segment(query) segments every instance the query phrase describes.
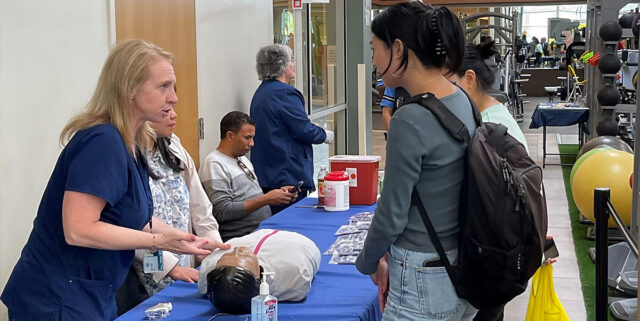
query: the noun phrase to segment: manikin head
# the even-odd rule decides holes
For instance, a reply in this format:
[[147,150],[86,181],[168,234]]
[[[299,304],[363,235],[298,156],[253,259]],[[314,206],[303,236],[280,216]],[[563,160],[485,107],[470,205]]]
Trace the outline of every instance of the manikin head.
[[257,257],[248,247],[235,247],[233,250],[221,256],[215,267],[207,276],[207,295],[216,308],[223,312],[227,313],[240,314],[249,313],[251,308],[251,298],[259,294],[259,289],[261,270]]

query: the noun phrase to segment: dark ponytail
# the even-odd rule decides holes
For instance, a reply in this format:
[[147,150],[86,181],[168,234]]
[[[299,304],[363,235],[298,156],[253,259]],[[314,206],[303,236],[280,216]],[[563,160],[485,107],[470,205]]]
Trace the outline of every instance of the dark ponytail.
[[[169,149],[170,141],[170,137],[162,137],[155,140],[154,146],[156,150],[160,155],[164,161],[173,171],[177,173],[185,170],[182,168],[180,159],[172,153]],[[149,170],[149,175],[152,179],[157,180],[163,178],[163,177],[156,174]]]
[[497,52],[493,49],[495,42],[493,41],[483,44],[482,43],[476,46],[468,45],[465,51],[464,57],[459,68],[456,73],[459,77],[463,77],[467,70],[473,70],[476,75],[477,81],[481,88],[485,91],[492,86],[496,79],[495,76],[495,70],[486,64],[486,59],[493,57]]
[[[461,22],[447,7],[436,7],[415,1],[396,4],[386,9],[377,16],[372,23],[371,29],[373,34],[380,39],[390,48],[396,39],[400,40],[404,46],[402,60],[397,70],[390,71],[395,75],[402,75],[406,71],[408,62],[408,49],[412,50],[424,67],[446,68],[450,70],[457,70],[463,58],[465,40]],[[393,58],[393,51],[390,57],[390,63]],[[388,72],[389,67],[380,74]]]

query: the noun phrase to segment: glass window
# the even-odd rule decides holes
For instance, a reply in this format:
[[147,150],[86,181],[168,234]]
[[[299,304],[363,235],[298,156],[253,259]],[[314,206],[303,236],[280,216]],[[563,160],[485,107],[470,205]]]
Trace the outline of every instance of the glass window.
[[293,49],[294,21],[294,17],[293,12],[290,1],[273,1],[273,20],[274,26],[273,30],[274,34],[274,43],[278,43],[286,45],[290,45]]
[[326,116],[317,118],[312,120],[313,123],[323,128],[334,131],[335,139],[332,144],[325,144],[313,145],[314,161],[314,179],[316,179],[321,165],[326,165],[328,171],[330,168],[328,158],[335,155],[346,154],[346,126],[345,119],[346,111],[344,108],[343,110],[330,114]]
[[[304,56],[300,60],[296,55],[295,40],[298,38],[302,39],[302,30],[295,30],[295,22],[296,16],[301,17],[300,12],[296,12],[299,10],[293,10],[291,1],[287,1],[273,0],[273,42],[289,46],[291,48],[292,56],[296,64],[296,76],[302,73],[301,69],[303,65],[306,65],[306,60]],[[289,84],[295,87],[305,94],[306,90],[305,82],[306,78],[301,76],[299,80],[297,77],[291,80]]]
[[[345,107],[346,99],[344,7],[345,0],[331,0],[326,3],[313,3],[304,5],[304,9],[299,11],[292,8],[291,1],[273,0],[273,18],[274,42],[290,46],[295,55],[296,63],[296,78],[291,85],[299,89],[305,97],[307,109],[313,123],[323,128],[334,132],[334,143],[313,145],[314,157],[314,179],[316,178],[320,165],[328,165],[328,158],[334,155],[346,153],[346,111]],[[326,110],[338,106],[335,110]]]
[[562,5],[558,6],[540,6],[522,7],[522,27],[521,31],[526,31],[528,36],[527,40],[531,40],[532,36],[535,36],[539,39],[548,35],[548,18],[563,18],[582,23],[586,23],[586,5]]
[[635,9],[640,7],[640,5],[635,3],[629,3],[631,4],[626,4],[626,5],[622,7],[621,12],[626,12],[630,11],[635,10]]
[[313,3],[309,5],[310,10],[308,26],[310,32],[311,82],[311,114],[327,108],[345,103],[345,62],[344,19],[344,1],[330,0],[329,3]]

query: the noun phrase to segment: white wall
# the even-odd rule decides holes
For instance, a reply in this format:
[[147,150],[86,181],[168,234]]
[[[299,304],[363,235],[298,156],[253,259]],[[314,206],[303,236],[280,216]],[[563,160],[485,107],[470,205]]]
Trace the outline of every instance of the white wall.
[[200,142],[200,161],[219,144],[219,122],[226,113],[236,110],[248,113],[251,99],[259,83],[255,67],[255,56],[260,47],[273,42],[273,25],[272,0],[196,0],[196,18],[199,116],[205,119],[205,139]]
[[[108,51],[109,37],[109,0],[67,0],[63,1],[35,0],[0,0],[0,149],[2,153],[0,160],[0,293],[4,287],[11,272],[29,235],[41,196],[61,149],[58,143],[58,136],[63,126],[89,99]],[[218,144],[219,121],[223,115],[232,110],[248,111],[250,99],[259,83],[255,70],[255,55],[259,47],[272,42],[272,0],[196,0],[199,105],[200,117],[204,117],[206,139],[200,143],[201,160]],[[0,303],[0,321],[7,320],[6,307]]]
[[[64,1],[34,0],[24,1],[4,1],[0,2],[0,149],[2,153],[0,164],[0,288],[3,289],[29,235],[41,196],[61,149],[57,141],[60,131],[70,117],[82,107],[90,97],[102,64],[108,52],[107,13],[107,1],[68,0]],[[0,304],[0,320],[7,320],[6,307]]]

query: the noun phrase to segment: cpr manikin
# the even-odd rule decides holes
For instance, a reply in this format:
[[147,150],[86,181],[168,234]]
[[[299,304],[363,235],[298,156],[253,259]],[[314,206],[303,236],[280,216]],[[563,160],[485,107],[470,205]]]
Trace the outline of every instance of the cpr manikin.
[[232,245],[231,249],[215,251],[203,260],[200,268],[198,286],[200,293],[206,294],[213,304],[222,312],[238,314],[248,313],[250,309],[251,298],[258,294],[262,272],[276,272],[276,278],[267,278],[271,295],[277,297],[279,301],[299,301],[305,298],[311,287],[311,283],[318,269],[321,259],[320,251],[312,241],[304,236],[294,232],[266,229],[261,229],[242,237],[230,239],[227,243]]

